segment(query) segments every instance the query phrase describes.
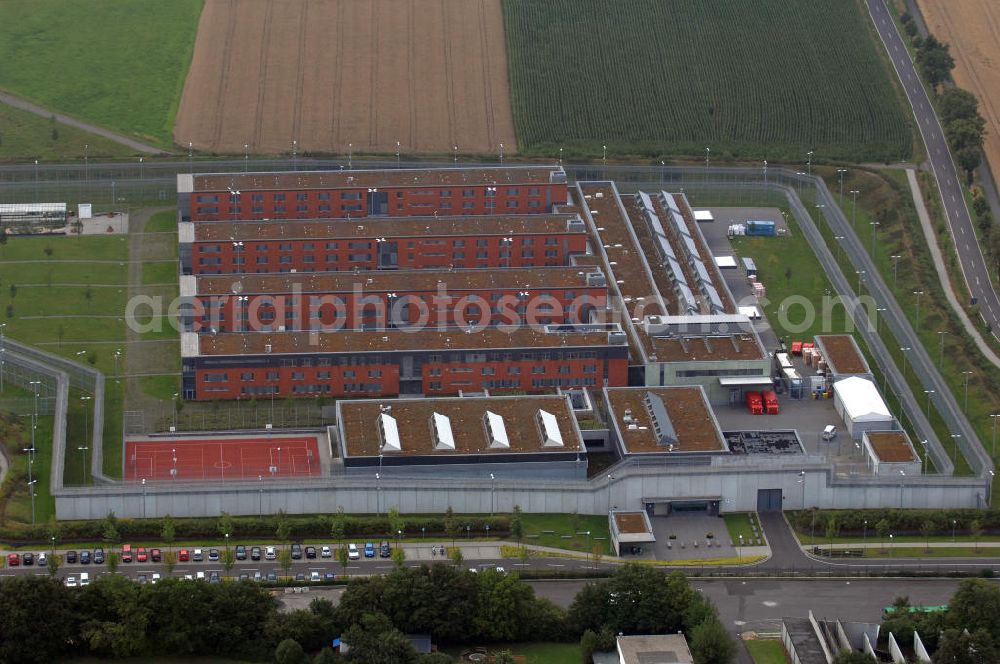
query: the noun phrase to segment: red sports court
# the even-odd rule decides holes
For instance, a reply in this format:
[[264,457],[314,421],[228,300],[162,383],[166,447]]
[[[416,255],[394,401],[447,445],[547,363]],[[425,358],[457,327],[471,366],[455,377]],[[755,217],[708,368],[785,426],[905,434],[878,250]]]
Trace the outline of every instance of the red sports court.
[[315,477],[321,474],[317,435],[295,436],[189,438],[147,438],[127,440],[125,446],[125,479],[133,481],[146,480],[188,481],[290,477]]

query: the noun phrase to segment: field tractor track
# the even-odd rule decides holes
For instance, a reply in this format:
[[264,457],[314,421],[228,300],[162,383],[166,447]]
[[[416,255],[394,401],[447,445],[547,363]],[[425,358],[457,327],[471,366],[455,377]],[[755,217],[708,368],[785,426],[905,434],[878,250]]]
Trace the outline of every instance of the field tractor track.
[[416,148],[417,107],[416,98],[417,91],[416,86],[415,64],[417,60],[416,47],[417,38],[415,24],[416,8],[415,4],[416,0],[410,0],[409,9],[408,49],[409,55],[407,64],[408,68],[409,121],[408,144],[411,150]]
[[259,65],[258,91],[254,132],[254,148],[260,146],[263,141],[264,110],[265,106],[268,65],[268,56],[273,18],[273,10],[274,4],[269,2],[267,5],[261,39],[261,47]]
[[378,13],[375,6],[371,5],[372,43],[372,62],[370,83],[371,83],[369,107],[370,111],[369,122],[369,149],[375,149],[378,138],[378,115],[377,108],[378,94],[377,90],[379,62],[379,26]]
[[334,73],[333,92],[333,98],[331,102],[331,148],[335,152],[339,149],[342,130],[341,116],[343,93],[341,95],[344,64],[344,20],[343,16],[345,0],[339,0],[337,4],[336,17],[336,46],[334,58],[331,68]]
[[224,107],[228,94],[229,75],[232,58],[232,48],[236,27],[237,12],[235,8],[235,0],[229,0],[228,23],[225,34],[223,50],[224,58],[220,73],[218,102],[217,101],[211,148],[217,150],[221,143],[223,126],[226,116]]
[[444,38],[442,42],[444,51],[445,91],[447,97],[448,135],[449,145],[456,146],[456,135],[455,97],[453,64],[451,42],[447,37],[451,34],[449,17],[450,13],[444,1],[441,0],[440,4]]
[[488,55],[489,47],[488,29],[484,2],[478,2],[478,12],[481,47],[483,53],[482,62],[484,101],[486,114],[485,118],[487,138],[487,144],[492,149],[498,142],[495,135],[495,121],[493,96],[491,87],[490,66]]
[[[954,57],[962,62],[966,74],[975,82],[973,89],[984,90],[988,89],[980,77],[977,63],[968,57],[968,52],[964,49],[959,48],[952,51]],[[989,95],[975,95],[981,108],[985,109],[984,115],[990,124],[996,124],[998,120],[996,109]],[[946,23],[951,34],[956,35],[961,34],[961,30],[956,29],[953,17],[947,9],[941,12],[942,20]],[[987,9],[980,13],[995,31],[997,28],[995,22]]]
[[299,24],[299,38],[296,84],[292,116],[291,139],[297,142],[300,136],[303,98],[305,82],[304,63],[306,59],[306,41],[310,0],[303,0]]

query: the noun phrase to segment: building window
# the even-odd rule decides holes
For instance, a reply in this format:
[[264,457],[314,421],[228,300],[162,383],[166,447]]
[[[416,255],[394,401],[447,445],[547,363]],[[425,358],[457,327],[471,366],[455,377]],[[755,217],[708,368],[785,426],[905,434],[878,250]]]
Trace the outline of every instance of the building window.
[[286,200],[286,195],[283,193],[276,193],[273,200],[276,202],[282,202]]

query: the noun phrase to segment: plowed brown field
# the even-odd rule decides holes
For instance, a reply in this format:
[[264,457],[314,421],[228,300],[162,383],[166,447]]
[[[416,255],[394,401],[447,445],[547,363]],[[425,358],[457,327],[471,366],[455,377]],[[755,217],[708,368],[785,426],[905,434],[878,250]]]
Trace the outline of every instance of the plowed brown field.
[[200,150],[239,154],[247,144],[252,153],[288,153],[296,140],[300,151],[347,152],[351,143],[354,151],[394,153],[399,142],[402,153],[450,153],[455,145],[464,153],[494,153],[502,142],[507,153],[516,150],[508,80],[501,0],[207,0],[201,18],[193,57],[173,131],[177,142]]
[[979,100],[980,112],[987,122],[984,151],[1000,187],[1000,3],[995,0],[919,0],[918,4],[932,34],[949,44],[956,64],[953,76],[958,85],[974,93]]

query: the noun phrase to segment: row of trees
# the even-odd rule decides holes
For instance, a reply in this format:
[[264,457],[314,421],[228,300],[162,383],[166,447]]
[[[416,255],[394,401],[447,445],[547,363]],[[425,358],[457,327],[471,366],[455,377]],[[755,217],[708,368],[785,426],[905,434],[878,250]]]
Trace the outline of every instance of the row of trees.
[[832,520],[836,525],[835,535],[860,536],[865,533],[876,536],[881,532],[899,535],[961,535],[980,535],[1000,531],[1000,510],[951,509],[945,510],[884,508],[868,510],[822,510],[812,509],[786,513],[790,522],[799,533],[825,533]]
[[516,576],[488,570],[475,574],[450,565],[439,564],[417,568],[398,568],[389,575],[351,580],[337,606],[324,599],[313,600],[307,610],[278,612],[278,603],[266,590],[251,582],[211,584],[167,578],[156,585],[139,585],[117,575],[106,575],[87,587],[68,589],[55,578],[25,575],[0,582],[0,661],[13,664],[55,661],[66,654],[90,655],[103,659],[165,655],[177,657],[222,656],[258,661],[273,658],[282,663],[303,664],[306,652],[317,652],[317,661],[329,661],[333,654],[323,650],[337,635],[352,647],[343,661],[370,664],[438,664],[454,661],[446,655],[417,656],[405,633],[428,633],[441,645],[544,641],[582,641],[586,657],[596,649],[614,649],[614,634],[687,633],[697,664],[729,664],[736,650],[710,603],[693,590],[681,573],[668,574],[646,566],[625,566],[609,579],[585,587],[567,612],[541,597]]

